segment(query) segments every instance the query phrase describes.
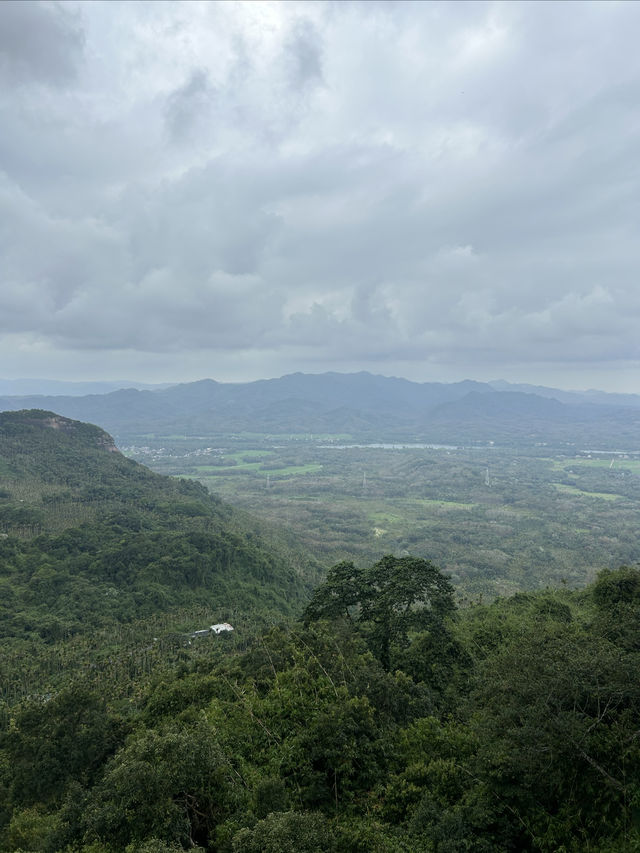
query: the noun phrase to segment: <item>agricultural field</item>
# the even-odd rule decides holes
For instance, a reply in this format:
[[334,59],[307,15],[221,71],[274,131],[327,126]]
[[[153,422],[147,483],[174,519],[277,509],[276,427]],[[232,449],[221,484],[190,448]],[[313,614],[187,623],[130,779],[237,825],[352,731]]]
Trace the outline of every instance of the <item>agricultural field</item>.
[[546,455],[546,448],[534,448],[528,454],[492,446],[471,449],[400,445],[347,445],[343,436],[273,438],[242,435],[226,443],[214,438],[167,440],[161,449],[130,447],[124,451],[162,473],[197,479],[215,494],[278,527],[284,528],[327,567],[347,558],[363,565],[387,553],[428,557],[448,572],[461,596],[474,600],[565,583],[571,587],[585,585],[600,568],[637,563],[640,559],[637,525],[640,514],[640,459],[611,455],[601,457]]

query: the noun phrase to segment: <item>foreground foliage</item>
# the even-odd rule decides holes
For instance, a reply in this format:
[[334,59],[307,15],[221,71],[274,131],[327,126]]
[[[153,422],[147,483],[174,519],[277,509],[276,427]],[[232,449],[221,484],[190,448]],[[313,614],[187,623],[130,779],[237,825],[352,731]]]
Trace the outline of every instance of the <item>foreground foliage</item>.
[[640,643],[637,632],[640,607],[640,571],[631,568],[603,572],[587,590],[531,593],[456,612],[449,582],[426,560],[386,557],[368,570],[341,563],[332,570],[307,607],[304,623],[268,630],[243,650],[196,655],[147,677],[138,703],[109,702],[78,681],[49,698],[31,699],[12,709],[0,739],[0,776],[4,794],[2,850],[106,853],[183,850],[236,851],[407,851],[633,851],[640,846]]

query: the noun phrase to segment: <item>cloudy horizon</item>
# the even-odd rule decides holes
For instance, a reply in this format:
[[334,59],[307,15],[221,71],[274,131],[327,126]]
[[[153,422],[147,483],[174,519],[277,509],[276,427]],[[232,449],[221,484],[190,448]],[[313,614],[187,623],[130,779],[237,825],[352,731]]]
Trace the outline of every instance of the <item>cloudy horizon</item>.
[[503,379],[566,388],[640,392],[638,197],[640,136],[640,59],[634,42],[640,26],[640,4],[617,2],[345,2],[289,3],[215,2],[8,2],[0,6],[0,377],[175,382],[211,377],[221,381],[247,381],[295,372],[360,371],[431,381]]

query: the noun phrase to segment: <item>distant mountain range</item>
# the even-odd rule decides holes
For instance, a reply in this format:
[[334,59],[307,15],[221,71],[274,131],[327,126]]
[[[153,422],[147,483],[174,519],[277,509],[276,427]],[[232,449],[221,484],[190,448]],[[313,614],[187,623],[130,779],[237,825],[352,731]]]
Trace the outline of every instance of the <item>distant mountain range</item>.
[[510,383],[503,380],[495,380],[488,383],[495,391],[520,392],[532,394],[543,397],[552,398],[564,403],[592,403],[600,405],[634,407],[640,407],[640,395],[623,393],[610,393],[592,389],[585,391],[567,391],[544,386]]
[[119,443],[152,433],[156,438],[173,435],[210,436],[244,433],[277,435],[298,434],[348,435],[361,440],[420,440],[455,444],[492,441],[503,443],[552,443],[582,446],[593,444],[612,449],[640,449],[640,395],[606,393],[597,391],[571,392],[544,387],[496,382],[419,383],[364,373],[291,374],[280,378],[246,383],[220,383],[209,379],[151,390],[131,388],[86,395],[10,396],[0,397],[0,411],[34,408],[51,410],[68,417],[97,424],[116,436]]
[[122,380],[85,382],[81,381],[67,381],[40,379],[0,379],[0,395],[11,396],[57,395],[78,396],[93,394],[103,394],[125,388],[148,389],[168,388],[171,383],[153,384]]

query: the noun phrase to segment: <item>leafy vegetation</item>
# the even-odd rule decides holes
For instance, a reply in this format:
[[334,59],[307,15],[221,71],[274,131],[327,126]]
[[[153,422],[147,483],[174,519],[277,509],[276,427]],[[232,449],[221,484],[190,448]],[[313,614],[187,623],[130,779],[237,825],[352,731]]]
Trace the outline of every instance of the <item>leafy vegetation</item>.
[[[33,680],[44,693],[59,682],[73,661],[86,663],[88,646],[104,658],[118,659],[125,651],[118,639],[123,628],[139,622],[145,626],[140,635],[149,644],[161,629],[165,636],[193,630],[231,619],[273,621],[291,615],[304,598],[315,569],[313,561],[271,536],[268,549],[257,525],[209,494],[199,483],[162,477],[120,455],[104,431],[41,411],[0,414],[0,458],[4,461],[0,495],[0,646],[4,651],[0,674],[0,692],[8,699],[31,691]],[[92,638],[111,636],[99,651]],[[50,676],[48,686],[38,682],[44,671]],[[94,655],[90,665],[99,666]]]
[[[633,567],[602,569],[585,589],[540,589],[459,607],[452,578],[424,555],[386,553],[369,560],[340,559],[311,593],[316,564],[292,545],[292,538],[267,532],[193,482],[162,477],[119,455],[104,432],[42,411],[0,415],[0,502],[6,527],[0,543],[2,653],[0,668],[0,848],[8,853],[241,853],[255,851],[278,853],[445,853],[514,851],[628,853],[640,847],[640,570]],[[484,505],[486,524],[515,483],[473,468],[472,457],[453,457],[460,475],[447,492],[424,484],[451,482],[450,457],[400,452],[392,458],[404,473],[405,497],[372,496],[363,513],[371,526],[408,525],[404,507],[459,523],[481,504],[479,494],[501,497]],[[551,483],[566,477],[583,492],[597,492],[613,470],[584,461],[517,459],[518,479],[559,500],[585,501],[581,512],[616,512],[635,497],[632,475],[606,482],[619,487],[617,502],[557,494]],[[229,618],[237,629],[228,635],[194,637],[194,629]],[[397,473],[385,480],[368,465],[367,489],[400,488]],[[270,450],[269,455],[244,453],[247,460],[286,461]]]
[[106,700],[79,682],[47,698],[31,698],[13,708],[0,740],[5,796],[4,849],[100,853],[195,849],[215,851],[540,851],[633,851],[640,842],[638,817],[640,708],[638,627],[640,572],[633,569],[605,572],[587,590],[532,593],[456,611],[449,584],[433,565],[418,560],[388,557],[361,573],[346,564],[334,567],[308,606],[304,622],[263,632],[245,648],[185,657],[181,665],[155,672],[143,682],[137,706]]

